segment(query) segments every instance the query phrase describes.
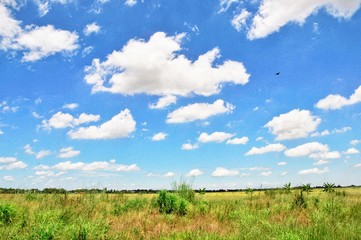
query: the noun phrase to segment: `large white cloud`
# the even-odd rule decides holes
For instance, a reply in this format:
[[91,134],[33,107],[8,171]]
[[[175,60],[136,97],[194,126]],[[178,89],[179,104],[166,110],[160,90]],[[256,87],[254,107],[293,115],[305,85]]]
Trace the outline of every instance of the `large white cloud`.
[[325,110],[330,110],[341,109],[342,107],[351,105],[356,104],[361,102],[361,86],[359,86],[352,95],[348,98],[344,97],[340,95],[336,95],[332,94],[327,96],[326,98],[322,99],[317,102],[316,107]]
[[34,25],[22,27],[21,22],[13,18],[9,9],[4,2],[0,2],[0,50],[6,51],[10,50],[15,51],[19,51],[23,53],[22,61],[27,62],[33,62],[57,53],[70,54],[74,53],[75,50],[79,48],[78,41],[78,36],[75,32],[71,32],[66,30],[56,29],[52,25],[42,26],[36,26]]
[[247,36],[250,39],[264,38],[272,33],[279,31],[280,28],[291,22],[302,25],[309,16],[322,8],[326,9],[327,12],[334,17],[348,19],[360,8],[361,0],[299,0],[295,1],[287,0],[263,0],[256,15],[252,20],[252,24]]
[[231,104],[219,99],[212,104],[204,103],[198,103],[190,104],[186,106],[180,108],[168,114],[166,122],[169,123],[181,123],[190,122],[198,120],[203,120],[216,115],[232,112],[235,107]]
[[284,145],[280,144],[270,144],[264,147],[259,148],[255,147],[251,147],[253,148],[245,154],[246,156],[250,155],[254,155],[263,154],[270,152],[281,152],[285,150],[287,148]]
[[198,138],[198,141],[202,143],[206,143],[213,142],[220,143],[233,137],[235,135],[233,134],[232,134],[224,132],[214,132],[211,134],[203,133],[202,132]]
[[65,128],[78,126],[82,124],[93,122],[96,122],[100,120],[100,115],[87,114],[83,113],[77,118],[74,117],[70,114],[61,112],[57,112],[48,120],[44,120],[42,121],[42,125],[41,127],[47,130],[51,130],[53,128],[57,129],[61,128]]
[[213,171],[212,176],[215,177],[222,177],[235,176],[239,175],[239,171],[237,170],[229,170],[225,168],[221,167],[218,167]]
[[214,64],[215,60],[220,57],[219,49],[215,48],[200,56],[194,61],[187,59],[186,56],[179,54],[179,51],[183,50],[180,45],[186,34],[180,34],[173,36],[167,36],[162,32],[158,32],[153,34],[147,42],[140,39],[132,39],[119,51],[114,51],[108,55],[106,61],[102,62],[98,59],[93,59],[92,65],[85,68],[86,75],[85,79],[87,83],[93,85],[92,92],[109,92],[127,95],[138,94],[143,93],[151,95],[166,96],[170,95],[179,96],[188,96],[193,94],[205,96],[209,96],[220,92],[225,83],[230,83],[243,85],[247,83],[250,76],[241,62],[228,60],[220,64]]
[[129,137],[130,134],[135,131],[136,123],[133,118],[129,110],[125,109],[108,121],[98,126],[81,127],[78,129],[69,131],[68,134],[70,138],[75,139],[107,139],[124,138]]
[[311,133],[316,130],[321,121],[321,119],[317,117],[312,115],[310,111],[304,110],[295,109],[287,113],[282,114],[277,117],[275,117],[264,126],[269,128],[270,133],[276,136],[276,140],[285,140],[290,139],[305,138]]
[[306,143],[298,146],[294,148],[289,149],[285,151],[285,155],[289,157],[295,157],[308,156],[314,153],[324,153],[329,151],[329,147],[325,144],[322,144],[318,142],[309,142],[311,143]]

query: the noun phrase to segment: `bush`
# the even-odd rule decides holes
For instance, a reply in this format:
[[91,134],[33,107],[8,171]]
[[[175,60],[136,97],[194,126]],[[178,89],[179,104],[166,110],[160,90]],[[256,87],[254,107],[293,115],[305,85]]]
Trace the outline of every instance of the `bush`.
[[163,213],[170,214],[174,212],[178,214],[183,216],[187,214],[188,205],[188,201],[185,199],[173,193],[171,193],[165,190],[161,190],[159,193],[157,201],[159,209],[159,212]]
[[173,189],[176,194],[189,202],[193,203],[195,200],[195,192],[192,188],[192,185],[181,179],[179,183],[175,182],[173,184]]
[[8,204],[1,204],[0,207],[0,224],[8,224],[12,222],[16,214],[16,212],[13,206]]

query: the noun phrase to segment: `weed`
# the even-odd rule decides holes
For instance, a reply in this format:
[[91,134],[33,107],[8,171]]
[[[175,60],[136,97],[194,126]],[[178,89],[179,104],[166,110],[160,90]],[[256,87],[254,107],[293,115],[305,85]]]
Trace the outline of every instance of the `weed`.
[[14,206],[9,204],[1,204],[0,207],[0,224],[10,224],[14,220],[16,213]]

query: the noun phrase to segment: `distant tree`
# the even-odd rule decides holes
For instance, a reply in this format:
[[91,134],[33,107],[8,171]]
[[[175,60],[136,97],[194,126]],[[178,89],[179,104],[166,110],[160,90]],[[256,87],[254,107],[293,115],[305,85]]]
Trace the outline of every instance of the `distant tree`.
[[334,192],[334,190],[335,184],[333,183],[329,183],[327,182],[323,184],[323,190],[324,192],[328,192],[329,193]]
[[291,183],[290,182],[285,184],[284,183],[283,189],[284,189],[286,193],[290,193],[291,191]]
[[307,192],[307,193],[311,192],[312,188],[311,190],[311,183],[306,183],[308,184],[303,184],[302,187],[302,191]]

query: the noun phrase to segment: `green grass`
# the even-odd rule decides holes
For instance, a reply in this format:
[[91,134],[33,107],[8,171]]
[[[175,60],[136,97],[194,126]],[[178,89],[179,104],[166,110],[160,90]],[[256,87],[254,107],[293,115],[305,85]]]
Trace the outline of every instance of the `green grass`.
[[206,193],[192,195],[186,187],[180,186],[181,193],[177,192],[165,194],[175,200],[174,211],[160,211],[159,194],[115,194],[97,193],[75,194],[42,194],[36,193],[26,194],[0,194],[0,239],[157,239],[333,239],[361,239],[361,188],[345,188],[325,192],[321,189],[313,189],[307,192],[300,189],[279,189],[260,191]]

